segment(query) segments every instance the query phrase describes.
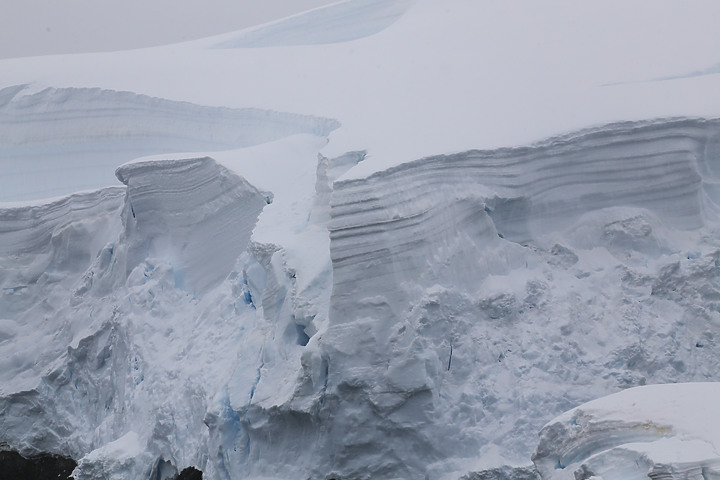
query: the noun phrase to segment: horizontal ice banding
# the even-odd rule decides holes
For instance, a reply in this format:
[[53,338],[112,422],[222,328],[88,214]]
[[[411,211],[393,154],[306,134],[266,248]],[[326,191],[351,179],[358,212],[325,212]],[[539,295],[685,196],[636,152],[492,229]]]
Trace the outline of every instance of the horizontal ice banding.
[[[430,468],[424,458],[474,457],[498,450],[504,463],[519,465],[530,456],[532,438],[547,418],[568,409],[570,400],[578,403],[641,382],[689,381],[703,378],[687,366],[695,352],[693,336],[674,331],[684,311],[650,297],[650,287],[638,282],[637,292],[625,293],[617,280],[623,266],[649,283],[657,273],[655,262],[668,262],[667,256],[684,251],[671,242],[675,235],[693,239],[716,226],[717,210],[705,184],[715,179],[713,169],[719,158],[713,145],[720,134],[720,121],[683,119],[616,124],[548,140],[535,146],[487,151],[476,150],[421,159],[361,178],[342,177],[333,184],[329,227],[333,280],[329,325],[319,342],[330,366],[326,399],[339,402],[333,420],[340,431],[391,430],[398,433],[383,444],[387,455],[360,449],[365,438],[346,436],[333,444],[335,459],[367,464],[381,458],[405,479]],[[685,322],[683,330],[703,331],[705,318]],[[422,456],[403,451],[409,445],[422,445]],[[580,243],[582,234],[592,226],[592,242]],[[677,345],[664,350],[668,338],[676,338]],[[622,441],[642,441],[645,437],[632,436]],[[635,256],[642,268],[632,268]]]
[[720,383],[686,383],[644,386],[633,388],[584,404],[554,419],[542,429],[538,446],[533,456],[533,461],[544,480],[584,480],[594,476],[609,480],[632,479],[660,479],[715,478],[720,472],[720,425],[714,411],[720,398]]
[[[44,204],[40,203],[22,206],[0,208],[0,286],[2,290],[0,297],[0,313],[9,318],[28,307],[29,303],[37,301],[37,289],[49,288],[51,284],[58,283],[71,284],[75,277],[87,269],[105,245],[115,240],[121,229],[120,217],[125,193],[125,187],[110,187],[98,191],[79,193]],[[43,320],[36,315],[36,322]],[[24,342],[16,339],[15,343],[20,344]],[[53,303],[50,298],[45,303]]]
[[[330,231],[336,295],[362,290],[371,298],[374,286],[362,282],[372,270],[373,285],[381,285],[377,277],[388,278],[397,285],[429,275],[426,265],[448,248],[459,231],[488,250],[496,246],[498,237],[524,245],[540,235],[568,227],[584,213],[619,206],[640,207],[655,213],[668,225],[680,229],[693,229],[703,225],[706,207],[720,198],[715,191],[720,160],[720,120],[678,119],[616,124],[551,139],[535,146],[485,151],[478,150],[426,158],[376,173],[364,179],[355,179],[336,182],[332,201]],[[477,266],[493,272],[493,264]]]
[[140,162],[123,165],[117,169],[116,176],[128,187],[123,216],[127,249],[126,270],[128,274],[142,261],[149,257],[163,259],[173,266],[177,286],[198,293],[223,280],[232,269],[238,256],[247,249],[251,234],[260,213],[270,200],[269,196],[260,192],[246,181],[208,157],[191,159]]
[[115,185],[112,173],[117,166],[138,157],[161,153],[184,152],[205,152],[235,149],[279,139],[294,134],[308,134],[326,136],[340,124],[330,119],[250,108],[239,109],[204,106],[132,93],[94,88],[49,88],[33,94],[23,94],[22,85],[0,90],[0,166],[4,173],[0,180],[0,202],[37,199],[68,194],[76,191]]
[[80,223],[84,220],[89,222],[100,217],[115,213],[122,204],[125,189],[121,187],[111,187],[95,191],[78,193],[46,203],[39,203],[0,208],[0,256],[17,255],[32,252],[38,253],[48,246],[53,233],[58,231],[74,223]]

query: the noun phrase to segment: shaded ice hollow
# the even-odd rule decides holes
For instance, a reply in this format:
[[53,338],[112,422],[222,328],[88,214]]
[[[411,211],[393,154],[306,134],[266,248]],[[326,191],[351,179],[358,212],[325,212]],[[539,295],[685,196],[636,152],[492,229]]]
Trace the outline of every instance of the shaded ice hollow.
[[[397,97],[371,97],[362,106],[387,105],[386,116],[368,116],[392,131],[392,142],[368,128],[357,99],[342,100],[376,82],[373,76],[357,76],[343,61],[352,58],[366,70],[385,60],[368,54],[418,40],[406,32],[426,31],[429,17],[452,43],[479,6],[461,1],[349,1],[238,33],[183,45],[200,69],[173,63],[172,47],[63,60],[148,68],[146,85],[130,77],[113,78],[112,67],[53,74],[54,87],[36,79],[52,59],[7,61],[9,83],[0,85],[0,447],[30,456],[44,451],[77,459],[76,480],[171,478],[191,466],[203,471],[203,479],[484,479],[709,478],[719,475],[716,406],[719,366],[717,326],[720,323],[720,109],[714,110],[714,75],[678,77],[673,82],[697,82],[691,85],[707,97],[702,111],[694,103],[650,102],[631,111],[620,99],[637,92],[631,84],[592,91],[614,96],[610,116],[583,103],[563,117],[572,119],[542,127],[527,108],[531,133],[486,132],[462,115],[440,125],[444,107],[428,97],[425,114],[409,117],[403,97],[409,89],[437,86],[437,72],[403,83]],[[230,63],[249,66],[227,84],[261,77],[267,90],[218,88]],[[483,111],[472,90],[453,99],[459,110]],[[689,83],[646,86],[650,100],[664,98],[664,89],[687,90]],[[317,72],[315,59],[342,52],[337,69]],[[499,125],[516,113],[516,106],[487,106]],[[426,45],[428,56],[455,44]],[[185,82],[167,82],[177,66]],[[248,91],[269,104],[258,109]],[[167,99],[157,95],[157,84],[167,88]],[[550,132],[572,132],[532,142]],[[507,89],[519,92],[513,74]],[[294,87],[308,90],[306,97],[293,94]]]

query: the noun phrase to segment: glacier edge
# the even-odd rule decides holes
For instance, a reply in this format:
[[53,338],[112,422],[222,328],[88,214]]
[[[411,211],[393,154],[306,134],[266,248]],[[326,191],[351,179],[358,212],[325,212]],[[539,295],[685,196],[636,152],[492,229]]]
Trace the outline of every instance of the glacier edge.
[[[29,228],[48,232],[52,253],[5,233],[0,240],[4,277],[0,345],[22,376],[3,390],[0,407],[6,413],[31,406],[38,416],[30,425],[18,414],[3,415],[4,441],[25,453],[44,450],[82,458],[77,478],[98,478],[95,468],[108,458],[110,469],[130,468],[141,479],[168,462],[177,470],[196,465],[209,478],[395,478],[459,476],[474,470],[527,463],[537,430],[551,417],[589,399],[643,383],[714,380],[718,370],[711,327],[718,322],[718,265],[716,173],[720,159],[720,123],[716,120],[680,119],[613,125],[524,148],[460,153],[420,160],[355,181],[341,177],[366,155],[359,151],[337,159],[318,158],[304,184],[302,208],[293,213],[279,191],[271,204],[265,191],[208,158],[127,164],[117,172],[126,186],[74,197],[39,208],[48,215]],[[50,352],[43,363],[33,364],[8,342],[38,318],[36,343]],[[60,224],[51,213],[65,203],[88,204]],[[30,207],[0,210],[2,218],[21,218]],[[292,218],[286,230],[274,230],[271,219]],[[88,252],[73,252],[72,246],[90,244]],[[482,457],[498,459],[496,465],[482,465]],[[45,276],[28,275],[32,265]]]

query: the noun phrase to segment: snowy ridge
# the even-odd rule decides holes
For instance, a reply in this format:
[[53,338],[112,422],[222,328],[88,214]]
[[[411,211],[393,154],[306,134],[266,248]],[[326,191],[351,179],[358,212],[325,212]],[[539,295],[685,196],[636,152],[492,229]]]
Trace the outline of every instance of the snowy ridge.
[[585,479],[595,475],[609,480],[626,479],[650,479],[713,478],[720,473],[720,442],[718,418],[712,413],[720,398],[719,383],[695,383],[645,386],[627,390],[580,406],[558,417],[544,427],[540,433],[540,441],[532,459],[544,479]]
[[[249,108],[237,109],[204,106],[124,92],[94,88],[50,88],[34,93],[22,93],[28,87],[20,85],[3,89],[0,93],[0,165],[5,173],[0,182],[0,201],[45,198],[116,183],[112,173],[116,167],[137,157],[160,153],[217,151],[235,149],[279,139],[289,135],[304,133],[325,136],[340,125],[335,120]],[[27,171],[42,173],[31,177],[32,183],[28,184]]]

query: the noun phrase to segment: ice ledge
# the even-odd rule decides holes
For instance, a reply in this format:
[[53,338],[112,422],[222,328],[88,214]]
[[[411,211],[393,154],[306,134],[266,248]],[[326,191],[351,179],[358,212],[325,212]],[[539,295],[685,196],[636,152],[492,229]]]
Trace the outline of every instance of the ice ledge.
[[533,456],[533,461],[544,480],[584,480],[591,477],[600,477],[605,480],[661,479],[717,478],[720,473],[720,418],[715,412],[720,401],[720,383],[687,383],[644,386],[633,388],[584,404],[554,419],[541,430],[539,444]]
[[[622,122],[549,139],[536,145],[495,150],[474,150],[425,158],[377,172],[365,178],[341,178],[333,184],[329,225],[334,278],[334,297],[385,295],[389,287],[396,292],[396,285],[421,283],[459,286],[457,271],[469,270],[462,280],[471,288],[488,275],[502,273],[525,263],[523,251],[515,247],[532,243],[539,238],[581,226],[585,215],[619,207],[631,207],[661,218],[666,225],[683,231],[701,228],[720,205],[720,119],[663,119],[640,122]],[[510,242],[516,244],[506,256],[493,251]],[[425,264],[429,257],[433,266],[452,265],[431,273]],[[403,309],[402,301],[395,301],[395,307]],[[360,273],[372,268],[375,275]],[[638,225],[651,222],[640,218]],[[402,294],[391,297],[402,300]],[[355,167],[346,174],[354,175]]]
[[13,202],[52,197],[116,184],[112,172],[117,166],[134,158],[178,152],[216,152],[244,148],[300,134],[326,137],[341,124],[333,119],[251,108],[214,107],[148,96],[132,92],[92,88],[48,88],[34,93],[25,84],[0,89],[0,166],[4,174],[0,177],[0,201]]

